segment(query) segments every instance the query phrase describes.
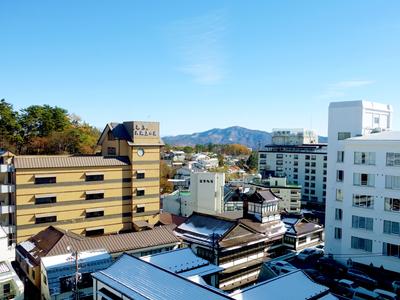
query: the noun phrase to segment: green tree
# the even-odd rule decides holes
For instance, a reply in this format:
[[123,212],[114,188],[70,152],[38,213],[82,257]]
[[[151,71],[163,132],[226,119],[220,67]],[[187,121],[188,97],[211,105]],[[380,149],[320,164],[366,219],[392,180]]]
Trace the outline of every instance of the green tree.
[[13,110],[13,106],[5,101],[3,98],[0,102],[0,148],[6,148],[12,151],[16,151],[16,144],[21,141],[20,129],[21,129],[20,125],[18,122],[18,113]]
[[256,170],[258,167],[258,152],[256,151],[252,151],[246,163],[250,170]]

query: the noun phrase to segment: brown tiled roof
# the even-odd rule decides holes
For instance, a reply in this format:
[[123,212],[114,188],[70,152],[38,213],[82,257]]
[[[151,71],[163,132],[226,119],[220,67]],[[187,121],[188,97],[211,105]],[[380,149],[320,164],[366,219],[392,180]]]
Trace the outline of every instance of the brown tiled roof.
[[129,158],[125,156],[113,157],[102,156],[96,155],[71,155],[67,156],[61,155],[56,155],[52,156],[16,156],[14,159],[14,164],[16,169],[20,169],[51,168],[74,167],[86,167],[109,166],[122,166],[130,164]]
[[248,201],[251,202],[261,203],[270,201],[279,200],[279,197],[276,196],[271,190],[272,189],[257,189],[254,193],[249,196],[248,197]]
[[104,249],[111,254],[158,246],[159,245],[166,245],[181,242],[173,233],[173,226],[160,226],[150,230],[112,235],[95,237],[91,238],[82,236],[50,226],[17,246],[17,250],[29,254],[34,262],[38,264],[41,257],[59,255],[68,253],[67,247],[69,246],[73,249],[79,251],[84,251]]
[[165,212],[161,212],[159,216],[159,223],[164,225],[168,225],[173,224],[177,226],[178,226],[184,222],[188,218],[184,217],[175,215],[170,213]]
[[323,229],[323,227],[317,224],[310,222],[299,222],[294,226],[297,234],[300,235],[313,232],[318,231]]

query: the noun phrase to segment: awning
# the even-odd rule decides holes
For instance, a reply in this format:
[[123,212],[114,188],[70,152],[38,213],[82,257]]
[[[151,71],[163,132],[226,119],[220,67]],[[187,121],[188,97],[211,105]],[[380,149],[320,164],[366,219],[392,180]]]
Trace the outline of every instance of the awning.
[[94,212],[103,211],[106,209],[102,208],[91,208],[89,209],[84,210],[87,212]]
[[105,174],[102,172],[86,172],[85,175],[88,176],[103,175]]
[[104,229],[104,227],[94,227],[90,228],[87,228],[86,231],[91,231]]
[[44,198],[56,197],[56,194],[42,194],[40,195],[35,195],[36,200],[37,199]]
[[34,175],[35,177],[36,178],[43,178],[56,177],[56,175],[54,174],[38,174]]
[[35,218],[39,218],[48,217],[56,216],[56,214],[54,213],[45,213],[41,214],[35,214]]
[[89,194],[97,194],[104,193],[104,190],[93,190],[91,191],[87,191],[84,193]]

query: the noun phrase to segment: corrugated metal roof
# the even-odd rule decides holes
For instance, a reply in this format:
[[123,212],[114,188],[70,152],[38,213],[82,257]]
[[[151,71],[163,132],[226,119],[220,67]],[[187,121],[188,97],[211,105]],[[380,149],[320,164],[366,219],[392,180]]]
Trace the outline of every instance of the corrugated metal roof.
[[170,299],[181,300],[185,300],[190,299],[195,300],[212,299],[216,300],[221,299],[233,299],[211,288],[200,285],[189,280],[162,269],[154,265],[131,256],[124,254],[113,265],[106,269],[92,274],[94,278],[99,280],[117,291],[121,292],[129,298],[136,299],[170,300]]
[[25,169],[48,168],[78,167],[86,167],[109,166],[119,166],[130,165],[129,158],[125,156],[111,157],[95,155],[70,155],[68,156],[59,155],[55,156],[16,156],[14,159],[14,164],[16,169]]

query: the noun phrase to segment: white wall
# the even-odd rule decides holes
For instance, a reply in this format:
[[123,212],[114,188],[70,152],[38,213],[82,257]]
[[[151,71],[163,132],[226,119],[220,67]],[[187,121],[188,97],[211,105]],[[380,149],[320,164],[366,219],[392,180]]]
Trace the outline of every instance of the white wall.
[[200,173],[191,173],[191,184],[190,189],[191,195],[194,205],[194,211],[213,214],[218,213],[222,213],[224,205],[223,198],[224,200],[224,192],[223,192],[225,181],[225,173],[198,172]]

